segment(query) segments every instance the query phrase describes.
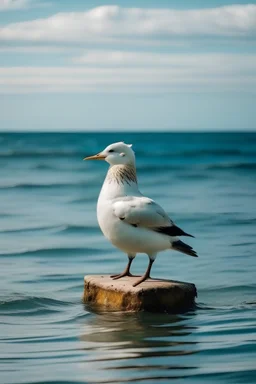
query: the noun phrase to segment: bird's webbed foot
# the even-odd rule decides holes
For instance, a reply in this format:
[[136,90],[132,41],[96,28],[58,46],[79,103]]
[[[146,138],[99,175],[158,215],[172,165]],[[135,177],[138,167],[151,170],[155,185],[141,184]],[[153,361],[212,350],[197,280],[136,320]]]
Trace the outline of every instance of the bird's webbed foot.
[[123,277],[128,276],[130,277],[135,276],[130,273],[130,268],[133,260],[135,256],[129,256],[128,254],[128,263],[125,269],[122,273],[114,275],[109,276],[114,280],[116,280]]
[[142,277],[141,275],[141,279],[140,277],[133,285],[133,287],[135,287],[143,282],[149,278],[151,277],[149,275],[148,277],[145,273]]
[[119,274],[109,276],[114,280],[118,280],[117,279],[127,276],[131,277],[135,276],[133,275],[129,272],[125,271]]

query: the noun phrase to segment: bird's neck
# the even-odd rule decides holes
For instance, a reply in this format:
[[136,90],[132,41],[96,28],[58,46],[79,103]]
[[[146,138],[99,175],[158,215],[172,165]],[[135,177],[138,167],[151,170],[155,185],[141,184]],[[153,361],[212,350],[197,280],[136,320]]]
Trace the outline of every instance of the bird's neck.
[[116,165],[110,166],[105,180],[111,183],[114,182],[118,184],[122,184],[127,183],[129,184],[134,183],[138,184],[137,183],[136,169],[134,165],[130,164],[129,165],[125,165],[121,164],[123,165]]
[[135,165],[130,164],[128,165],[116,165],[110,166],[103,185],[101,193],[105,195],[103,196],[109,198],[114,198],[131,194],[137,194],[138,190],[136,171]]

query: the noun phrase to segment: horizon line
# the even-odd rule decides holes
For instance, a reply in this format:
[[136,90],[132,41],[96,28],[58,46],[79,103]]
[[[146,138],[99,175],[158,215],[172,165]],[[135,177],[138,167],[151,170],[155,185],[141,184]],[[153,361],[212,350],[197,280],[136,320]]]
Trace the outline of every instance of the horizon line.
[[147,134],[166,133],[256,133],[256,128],[251,129],[230,129],[220,130],[216,129],[204,130],[139,130],[141,131],[135,130],[95,130],[61,130],[21,130],[6,130],[0,131],[0,134],[19,134],[23,133],[28,134],[56,134],[58,133],[63,134],[67,133],[68,134],[76,133],[77,134],[86,134],[84,133],[93,134],[115,133],[134,134],[139,134],[143,133]]

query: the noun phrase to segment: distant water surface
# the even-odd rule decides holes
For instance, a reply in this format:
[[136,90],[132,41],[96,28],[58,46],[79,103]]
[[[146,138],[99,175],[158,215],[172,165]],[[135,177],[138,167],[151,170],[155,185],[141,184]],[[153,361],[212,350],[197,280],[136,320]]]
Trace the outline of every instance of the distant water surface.
[[[171,133],[41,134],[7,134],[0,134],[0,255],[0,384],[50,384],[155,382],[202,383],[256,383],[256,133]],[[126,257],[108,243],[99,230],[96,218],[96,202],[107,168],[105,162],[82,162],[83,157],[96,153],[114,141],[132,142],[137,158],[138,177],[141,191],[161,204],[180,227],[197,237],[187,241],[198,251],[199,259],[169,251],[160,253],[153,267],[153,276],[194,282],[198,290],[197,309],[181,315],[157,314],[108,313],[90,309],[82,304],[83,276],[89,274],[120,272],[126,263]],[[143,273],[147,264],[146,255],[138,255],[133,266],[134,273]]]

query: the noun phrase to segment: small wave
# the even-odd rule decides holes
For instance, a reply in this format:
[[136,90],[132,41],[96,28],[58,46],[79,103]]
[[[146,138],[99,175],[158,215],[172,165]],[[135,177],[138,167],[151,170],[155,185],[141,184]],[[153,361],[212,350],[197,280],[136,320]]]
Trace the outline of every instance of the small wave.
[[95,226],[91,226],[75,225],[66,225],[68,226],[63,226],[61,230],[59,231],[62,233],[80,233],[87,234],[93,232],[99,228]]
[[22,228],[6,229],[0,229],[0,233],[6,233],[4,234],[13,233],[22,233],[42,231],[47,231],[45,232],[51,231],[51,233],[79,233],[86,234],[94,232],[96,230],[98,230],[98,226],[74,225],[68,225],[62,224],[64,225],[50,226],[26,227]]
[[241,303],[241,307],[242,306],[245,308],[256,308],[256,300],[254,301],[245,301]]
[[82,152],[75,150],[61,149],[63,150],[49,149],[51,148],[46,149],[42,149],[38,148],[35,150],[13,150],[1,151],[0,156],[0,158],[15,157],[16,159],[19,158],[29,157],[29,158],[45,156],[50,157],[58,157],[58,158],[62,156],[69,157],[73,157],[73,156],[77,157],[84,158],[85,154]]
[[[62,380],[54,379],[48,379],[50,380],[43,379],[39,379],[37,380],[31,380],[26,383],[29,384],[80,384],[89,383],[82,380],[76,380],[74,379],[70,380],[66,380],[60,379]],[[102,383],[102,381],[99,382],[97,379],[96,381],[92,381],[91,384],[95,383]],[[109,384],[114,382],[112,381]]]
[[204,303],[198,302],[196,303],[195,304],[195,309],[198,310],[208,311],[212,310],[216,310],[216,308],[212,306],[210,306]]
[[254,240],[253,242],[243,242],[235,243],[231,244],[231,246],[236,247],[241,247],[242,245],[242,247],[246,246],[255,245],[255,244]]
[[220,286],[209,288],[202,290],[200,290],[204,293],[221,292],[225,293],[226,292],[230,292],[228,293],[239,291],[237,292],[255,291],[256,289],[256,284],[247,284],[249,285],[244,284],[245,285],[222,286]]
[[14,183],[12,184],[1,185],[0,188],[1,189],[16,189],[14,188],[27,190],[30,189],[34,189],[53,188],[66,188],[71,186],[75,186],[77,184],[65,183],[57,183],[45,184],[27,183]]
[[[237,149],[227,149],[223,148],[225,149],[199,149],[183,151],[182,151],[174,153],[172,154],[176,156],[181,156],[185,158],[189,158],[193,157],[193,158],[209,156],[225,157],[234,156],[239,156],[241,155],[246,156],[247,152],[243,153],[241,150]],[[251,154],[248,155],[251,156]]]
[[51,164],[52,165],[42,164],[35,164],[28,167],[29,169],[39,171],[55,171],[64,173],[68,171],[72,171],[72,173],[84,173],[85,171],[85,167],[81,160],[82,165],[76,165],[76,167],[73,163],[72,166],[68,166],[65,164],[59,164],[59,163],[55,165]]
[[98,227],[97,226],[75,225],[68,225],[62,224],[64,225],[50,226],[26,227],[21,228],[7,229],[0,229],[0,233],[4,234],[13,233],[23,233],[31,232],[44,231],[48,232],[51,231],[51,233],[79,233],[86,234],[91,233],[98,229]]
[[91,188],[99,185],[99,181],[98,179],[96,180],[92,179],[92,180],[68,182],[52,183],[29,183],[31,182],[25,183],[19,182],[15,183],[5,184],[0,185],[0,190],[15,189],[29,190],[36,189],[41,189],[62,188],[62,189],[69,188],[86,188],[90,187]]
[[2,229],[1,228],[0,233],[6,233],[4,234],[11,233],[15,233],[32,232],[41,231],[56,230],[57,232],[62,230],[66,226],[60,225],[58,226],[47,226],[29,227],[22,228],[6,229]]
[[233,217],[227,218],[222,218],[221,216],[221,221],[218,221],[217,225],[219,226],[236,225],[255,225],[256,223],[256,218],[247,219],[231,218]]
[[[138,168],[138,172],[152,173],[153,172],[159,172],[159,169],[160,171],[162,166],[161,164],[157,165],[143,164],[145,165],[138,165],[137,170]],[[182,165],[170,164],[165,164],[164,167],[164,171],[180,170],[188,167],[188,165]]]
[[[200,171],[204,171],[209,170],[209,171],[216,170],[256,170],[256,161],[251,163],[222,163],[216,164],[218,163],[212,164],[193,164],[193,169],[196,169]],[[191,171],[191,166],[187,163],[185,164],[164,164],[164,171],[187,171],[187,170]],[[156,165],[156,164],[143,164],[138,166],[138,172],[150,173],[157,172],[162,168],[161,164]],[[207,174],[201,174],[197,173],[195,174],[186,174],[185,177],[193,178],[197,178],[198,179],[207,177]],[[179,174],[178,177],[185,176]]]
[[0,218],[10,217],[14,217],[18,215],[17,214],[9,213],[1,213],[0,211]]
[[256,162],[252,162],[254,163],[236,163],[220,164],[216,164],[208,165],[207,164],[206,169],[211,170],[230,170],[234,169],[241,170],[256,170]]
[[[160,149],[154,149],[154,154],[158,156],[166,156],[174,158],[177,157],[190,157],[213,156],[237,156],[241,155],[245,156],[247,155],[249,156],[256,155],[256,152],[245,152],[239,149],[230,149],[226,148],[220,149],[197,149],[197,148],[189,150],[176,151],[174,150],[172,151],[159,148]],[[147,157],[151,155],[150,151],[136,150],[136,156]]]
[[[69,203],[72,204],[88,203],[89,200],[89,202],[94,201],[95,203],[95,193],[91,195],[90,193],[89,195],[87,190],[87,195],[82,198],[78,198],[70,200]],[[97,192],[98,194],[98,191]]]
[[33,165],[33,169],[40,170],[57,170],[57,168],[59,172],[60,169],[59,168],[52,166],[44,164],[38,164],[34,166]]
[[180,174],[175,174],[175,178],[181,180],[185,181],[187,182],[189,180],[195,181],[194,182],[198,180],[199,181],[209,179],[212,177],[207,173],[206,172],[196,173],[190,173],[186,170],[187,171],[183,170],[182,171],[178,173]]
[[103,249],[91,248],[69,248],[65,247],[67,248],[48,248],[44,249],[26,250],[22,250],[15,252],[1,252],[0,255],[10,257],[29,256],[36,257],[34,256],[42,257],[40,256],[47,257],[59,256],[64,257],[70,257],[76,255],[76,256],[81,255],[85,256],[89,253],[94,254],[98,254],[102,253]]
[[222,149],[203,149],[199,150],[187,151],[181,152],[185,155],[193,156],[194,155],[198,156],[205,155],[219,155],[223,156],[238,155],[242,154],[241,150],[237,149],[228,149],[224,148]]
[[50,311],[58,311],[58,307],[69,304],[63,301],[45,297],[30,296],[17,294],[15,294],[12,296],[4,299],[0,299],[0,304],[1,312],[7,311],[6,313],[10,314],[10,311],[17,312],[20,316],[21,312],[27,312],[29,311],[35,313],[35,312]]

